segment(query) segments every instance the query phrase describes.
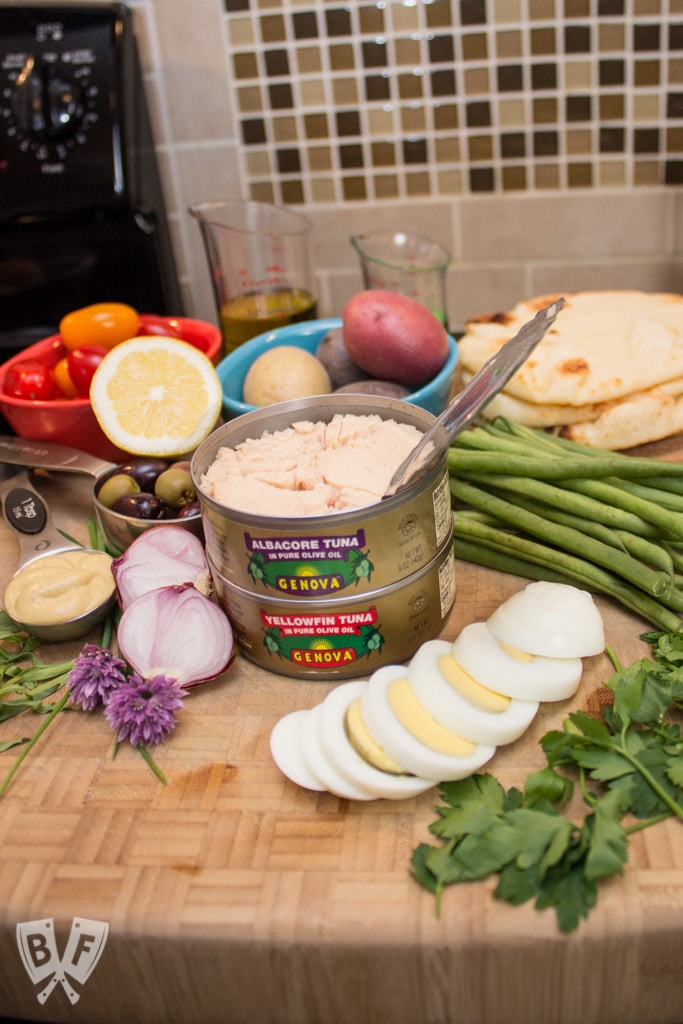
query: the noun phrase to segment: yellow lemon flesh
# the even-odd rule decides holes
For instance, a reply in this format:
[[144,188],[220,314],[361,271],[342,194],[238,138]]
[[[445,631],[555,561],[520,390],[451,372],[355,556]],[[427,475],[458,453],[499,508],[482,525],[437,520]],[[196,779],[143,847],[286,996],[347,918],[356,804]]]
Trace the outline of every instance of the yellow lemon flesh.
[[114,347],[100,363],[92,380],[90,395],[93,411],[105,435],[118,447],[135,455],[176,456],[190,452],[200,444],[216,425],[222,407],[222,387],[212,363],[201,351],[181,340],[162,337],[132,338]]

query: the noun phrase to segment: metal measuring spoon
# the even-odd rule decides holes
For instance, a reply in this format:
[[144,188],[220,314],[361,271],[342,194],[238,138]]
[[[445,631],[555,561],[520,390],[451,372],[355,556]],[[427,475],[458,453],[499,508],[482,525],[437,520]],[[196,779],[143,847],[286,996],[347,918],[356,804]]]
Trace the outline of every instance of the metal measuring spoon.
[[383,497],[388,498],[407,486],[416,478],[424,473],[434,460],[442,455],[452,441],[474,417],[499,391],[526,359],[553,323],[564,304],[564,298],[560,298],[538,312],[513,338],[509,339],[456,396],[425,433],[418,444],[396,470]]
[[[54,526],[48,507],[44,500],[34,489],[26,472],[22,471],[0,484],[0,499],[5,520],[15,533],[19,541],[20,550],[19,565],[12,578],[17,578],[23,569],[39,559],[67,551],[94,552],[64,538]],[[112,575],[112,589],[108,597],[93,608],[78,616],[53,623],[32,623],[12,618],[19,626],[37,638],[48,641],[64,641],[76,639],[85,635],[105,618],[113,608],[116,600],[114,580]]]

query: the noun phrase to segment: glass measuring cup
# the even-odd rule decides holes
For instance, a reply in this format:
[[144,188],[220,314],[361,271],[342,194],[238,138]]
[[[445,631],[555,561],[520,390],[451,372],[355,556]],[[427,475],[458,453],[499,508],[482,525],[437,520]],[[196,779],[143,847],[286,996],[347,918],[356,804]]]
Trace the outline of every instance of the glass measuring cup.
[[400,293],[415,299],[431,310],[448,327],[448,314],[445,290],[446,272],[452,257],[440,244],[418,235],[405,232],[379,231],[366,234],[352,236],[350,240],[360,257],[365,289],[383,289]]
[[313,291],[310,252],[311,223],[305,216],[287,208],[250,200],[216,200],[190,206],[189,212],[198,221],[210,270],[215,300],[223,337],[225,354],[256,335],[298,321],[316,318],[317,308]]

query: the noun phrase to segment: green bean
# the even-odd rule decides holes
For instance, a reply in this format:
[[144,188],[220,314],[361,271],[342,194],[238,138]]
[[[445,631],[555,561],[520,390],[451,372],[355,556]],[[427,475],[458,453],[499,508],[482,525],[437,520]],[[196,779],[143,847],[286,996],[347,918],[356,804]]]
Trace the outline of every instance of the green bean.
[[484,544],[465,539],[456,535],[453,539],[453,551],[456,558],[498,571],[533,579],[569,584],[575,584],[576,579],[570,576],[536,564],[501,550],[488,547]]
[[638,516],[660,529],[664,534],[683,538],[683,516],[659,505],[655,502],[649,502],[626,492],[604,480],[568,479],[562,482],[565,488],[588,497],[592,497]]
[[667,542],[662,542],[662,547],[664,548],[671,559],[675,569],[679,573],[683,573],[683,552],[678,549],[675,545]]
[[[464,540],[475,547],[470,547],[470,554],[476,554],[480,545],[504,556],[498,563],[481,552],[481,564],[504,570],[505,559],[514,558],[515,572],[519,575],[530,575],[522,570],[527,561],[533,568],[532,579],[543,578],[552,579],[558,572],[589,590],[596,590],[611,597],[652,624],[668,632],[678,632],[683,624],[677,615],[637,588],[591,562],[562,551],[555,551],[533,540],[488,527],[455,512],[454,517],[454,552],[457,557],[467,558],[467,550],[459,544]],[[538,566],[554,575],[538,577]]]
[[654,538],[660,535],[655,526],[641,518],[616,507],[580,494],[569,494],[563,487],[532,478],[510,477],[505,474],[496,474],[489,477],[476,474],[467,474],[465,478],[481,486],[492,486],[519,494],[570,512],[585,519],[600,522],[609,527],[625,529],[630,532]]
[[560,547],[591,562],[607,568],[676,611],[683,611],[683,594],[672,588],[666,574],[651,570],[626,554],[585,535],[576,529],[549,522],[541,516],[528,512],[512,503],[472,484],[450,479],[451,492],[455,497],[516,527],[556,548]]
[[[564,509],[515,494],[515,504],[529,512],[534,512],[563,526],[571,526],[575,529],[579,529],[589,537],[623,551],[628,550],[619,535],[619,531],[593,519],[588,519],[582,515],[578,515]],[[653,542],[643,541],[643,543],[658,547]],[[652,559],[657,559],[655,554]]]
[[[601,458],[608,457],[627,462],[633,457],[629,455],[595,446],[588,446],[539,429],[525,426],[503,417],[497,417],[493,422],[493,427],[503,433],[508,433],[521,439],[527,440],[531,446],[542,445],[544,449],[553,450],[569,454],[573,457]],[[653,458],[651,462],[655,471],[660,462]]]
[[647,480],[647,485],[656,488],[660,488],[672,494],[683,495],[683,480],[672,477],[662,477],[655,475]]
[[683,513],[683,494],[667,488],[662,488],[652,485],[652,478],[648,479],[645,483],[615,478],[609,481],[611,485],[619,488],[635,496],[654,502],[671,511]]
[[[498,416],[492,423],[484,423],[457,436],[448,453],[452,501],[456,516],[455,544],[480,563],[536,578],[542,573],[577,579],[585,586],[608,593],[629,608],[673,631],[682,628],[676,612],[683,612],[683,464],[587,446]],[[463,535],[475,529],[483,530],[484,538]]]
[[[545,503],[528,499],[516,493],[514,503],[527,510],[562,525],[572,527],[606,544],[626,552],[627,548],[619,534],[626,533],[609,527],[602,523],[564,509]],[[659,545],[643,538],[637,538],[642,540],[644,545],[648,545],[656,550],[652,551],[651,563],[662,569],[664,560],[661,555]],[[671,561],[670,557],[667,568]]]
[[615,538],[620,541],[626,551],[634,557],[667,574],[671,585],[675,586],[675,568],[672,556],[663,545],[655,543],[639,536],[620,530],[614,532]]
[[[493,424],[486,424],[479,428],[483,434],[490,433],[497,445],[507,438],[513,444],[515,439],[524,449],[515,449],[520,453],[532,454],[563,455],[574,457],[601,458],[607,457],[621,461],[627,470],[634,457],[623,452],[616,452],[594,446],[582,445],[578,443],[547,432],[515,423],[502,417],[497,417]],[[683,495],[683,478],[676,475],[658,475],[659,468],[664,464],[658,459],[650,459],[653,475],[647,478],[645,485],[678,495]],[[476,447],[485,447],[485,443],[481,442]]]
[[[599,459],[572,458],[558,459],[534,455],[517,455],[512,452],[503,455],[496,451],[467,451],[459,449],[457,443],[449,448],[448,461],[450,470],[457,473],[462,470],[482,473],[495,472],[503,466],[509,475],[532,476],[537,479],[560,480],[577,478],[590,479],[618,476],[623,479],[635,479],[651,477],[654,472],[651,460],[633,458],[624,463],[610,457]],[[683,476],[683,463],[659,463],[657,469],[659,475]]]
[[492,451],[504,453],[511,453],[526,457],[533,455],[540,458],[545,454],[540,447],[536,447],[532,450],[527,442],[506,434],[494,433],[486,427],[475,427],[458,435],[451,449],[465,449],[469,451]]

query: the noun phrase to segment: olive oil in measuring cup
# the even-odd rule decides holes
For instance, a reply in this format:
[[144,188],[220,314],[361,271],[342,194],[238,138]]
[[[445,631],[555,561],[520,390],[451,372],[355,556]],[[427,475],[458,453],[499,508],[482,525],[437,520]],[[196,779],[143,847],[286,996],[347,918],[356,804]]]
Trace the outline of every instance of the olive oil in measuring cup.
[[306,217],[288,208],[255,201],[223,200],[198,204],[190,208],[190,213],[198,220],[209,265],[217,315],[221,325],[225,354],[258,334],[302,320],[313,319],[317,316],[310,257],[310,234],[312,225]]
[[243,343],[258,335],[293,323],[317,318],[317,301],[309,292],[298,290],[283,290],[263,293],[254,293],[236,297],[223,304],[219,316],[226,354]]

